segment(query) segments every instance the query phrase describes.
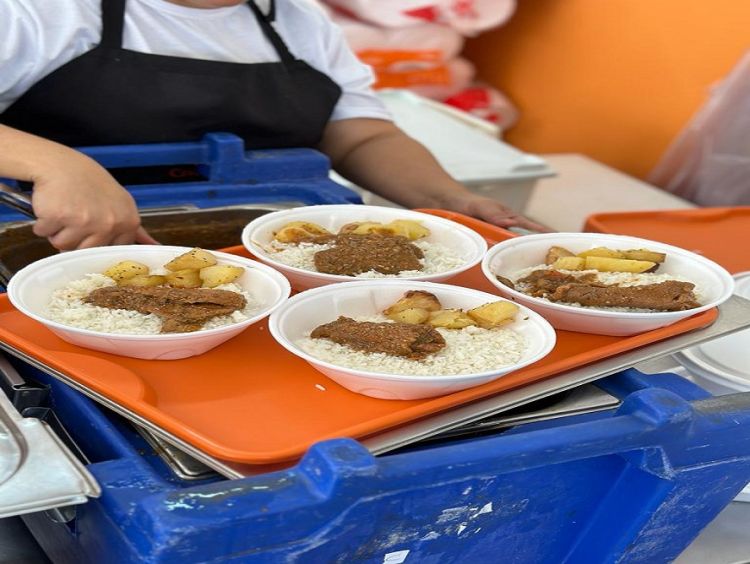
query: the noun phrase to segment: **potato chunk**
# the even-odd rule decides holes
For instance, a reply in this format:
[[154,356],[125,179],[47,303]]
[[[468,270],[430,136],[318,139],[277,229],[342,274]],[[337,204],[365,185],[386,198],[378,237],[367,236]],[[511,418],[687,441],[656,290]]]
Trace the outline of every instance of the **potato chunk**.
[[389,317],[393,314],[409,309],[422,309],[430,312],[442,309],[442,306],[436,296],[428,292],[422,291],[407,291],[402,298],[382,312]]
[[165,283],[165,276],[160,275],[138,274],[138,275],[125,279],[119,280],[117,283],[118,286],[138,287],[152,287],[161,285]]
[[656,266],[656,262],[625,259],[610,258],[593,256],[587,256],[585,260],[586,269],[594,269],[603,272],[620,272],[641,273],[649,271]]
[[429,319],[429,324],[435,327],[441,327],[449,329],[459,329],[478,324],[466,313],[459,309],[447,309],[443,310],[437,311],[431,313]]
[[430,317],[430,312],[424,309],[418,308],[409,308],[403,310],[387,314],[388,318],[398,322],[410,324],[421,324],[427,321]]
[[164,277],[166,284],[173,287],[182,288],[198,288],[203,284],[199,274],[200,271],[195,269],[183,269],[173,272],[171,272]]
[[588,257],[600,257],[618,259],[623,259],[625,258],[622,252],[617,250],[610,249],[606,247],[597,247],[578,253],[577,256],[585,258]]
[[106,269],[103,273],[105,275],[119,283],[120,281],[128,279],[138,275],[148,275],[150,268],[146,265],[130,260],[124,260]]
[[634,260],[648,261],[656,263],[660,263],[664,262],[666,258],[666,254],[647,250],[645,249],[632,249],[622,251],[624,258]]
[[298,243],[304,241],[308,241],[317,237],[328,235],[332,235],[328,230],[321,226],[312,222],[294,221],[285,225],[277,232],[273,235],[275,240],[284,243]]
[[568,270],[575,271],[584,269],[586,259],[581,257],[571,256],[558,258],[552,265],[554,269],[561,270]]
[[477,323],[480,327],[487,328],[495,328],[512,320],[520,309],[516,304],[505,301],[496,301],[471,309],[466,314]]
[[220,285],[233,282],[239,278],[244,272],[244,268],[235,266],[227,265],[222,266],[217,265],[203,268],[200,270],[199,275],[202,282],[202,287],[207,288],[213,288]]
[[360,235],[372,234],[372,233],[384,235],[391,235],[396,234],[395,228],[378,222],[354,222],[343,225],[339,230],[339,233],[345,234],[344,233]]
[[431,232],[418,221],[412,220],[394,220],[385,225],[387,227],[393,229],[394,233],[405,237],[411,240],[415,240],[429,236]]
[[189,269],[193,269],[197,270],[209,266],[215,265],[217,262],[216,258],[208,251],[196,247],[172,260],[164,265],[167,270],[174,271]]
[[562,247],[556,246],[552,246],[548,251],[545,258],[545,264],[551,265],[555,263],[559,258],[566,257],[571,257],[576,256],[572,252]]

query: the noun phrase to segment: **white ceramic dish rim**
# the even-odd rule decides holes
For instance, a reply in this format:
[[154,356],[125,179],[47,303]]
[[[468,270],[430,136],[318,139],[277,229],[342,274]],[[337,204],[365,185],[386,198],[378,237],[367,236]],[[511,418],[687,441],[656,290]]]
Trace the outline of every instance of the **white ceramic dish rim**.
[[687,351],[678,351],[672,355],[679,363],[689,371],[697,375],[717,384],[726,386],[730,383],[750,391],[750,380],[725,371],[718,368],[703,360],[698,356]]
[[[535,356],[523,362],[480,373],[432,376],[426,375],[402,375],[373,372],[350,368],[322,360],[302,350],[280,333],[277,323],[277,316],[282,314],[284,310],[305,299],[314,299],[316,294],[332,291],[329,285],[304,291],[292,297],[284,303],[282,307],[277,308],[269,321],[269,329],[278,343],[289,351],[310,363],[317,364],[336,371],[345,371],[354,376],[384,381],[416,382],[439,378],[441,382],[468,381],[485,379],[502,372],[499,376],[517,370],[534,363],[548,355],[553,349],[556,343],[556,332],[546,319],[532,310],[521,304],[516,304],[520,307],[519,315],[527,316],[531,319],[535,319],[547,337],[547,345]],[[489,301],[510,300],[478,290],[461,287],[457,287],[486,297]],[[443,285],[429,282],[423,282],[418,289],[446,289],[447,285]],[[388,280],[379,282],[394,282],[398,284],[403,280]],[[350,282],[338,286],[353,284],[363,284],[359,282]]]
[[[558,311],[596,317],[638,319],[651,319],[670,318],[678,314],[684,314],[691,316],[713,308],[727,300],[732,295],[734,288],[734,279],[725,269],[713,261],[684,249],[666,244],[639,238],[619,235],[584,233],[559,233],[555,234],[537,234],[520,236],[500,242],[490,248],[482,261],[481,269],[491,283],[518,298],[531,301]],[[507,248],[521,244],[531,238],[541,239],[550,237],[550,235],[556,235],[568,237],[573,236],[578,239],[615,238],[625,243],[648,245],[655,250],[684,256],[696,261],[713,271],[725,282],[725,290],[718,298],[697,308],[682,311],[648,312],[609,311],[590,308],[584,308],[556,303],[539,299],[508,287],[496,280],[497,274],[490,271],[490,264],[498,253]]]
[[[701,350],[701,344],[678,352],[673,355],[679,362],[689,370],[700,373],[700,376],[718,384],[725,384],[726,381],[734,383],[741,387],[750,390],[750,378],[746,378],[736,373],[727,371],[716,366],[705,358]],[[734,280],[738,283],[743,282],[750,282],[750,271],[743,271],[733,275]]]
[[[365,207],[372,210],[387,210],[391,212],[395,210],[404,215],[406,219],[413,218],[433,222],[450,229],[456,229],[469,238],[476,244],[476,253],[474,257],[462,265],[456,268],[437,273],[398,277],[401,280],[422,280],[426,281],[454,276],[463,272],[480,263],[487,250],[487,242],[482,236],[467,227],[448,219],[412,210],[403,210],[381,206],[358,206],[361,208]],[[370,278],[360,278],[343,275],[328,274],[292,266],[272,258],[272,254],[265,251],[258,242],[251,239],[251,233],[264,225],[282,216],[289,215],[293,212],[297,213],[300,208],[293,208],[288,210],[281,210],[262,215],[252,221],[243,229],[242,238],[244,246],[261,260],[270,264],[279,269],[287,270],[294,273],[328,281],[348,282],[354,280],[373,280]],[[305,209],[343,209],[357,204],[344,204],[340,205],[330,205],[310,206]]]
[[[20,270],[8,282],[7,291],[8,297],[13,306],[25,315],[43,324],[62,331],[66,331],[87,336],[155,342],[164,341],[185,340],[201,336],[215,335],[234,330],[240,327],[252,324],[266,316],[285,302],[291,292],[291,286],[284,276],[273,268],[248,258],[212,250],[211,253],[219,259],[242,263],[246,268],[257,269],[267,275],[278,284],[281,295],[275,303],[266,306],[259,312],[246,320],[219,327],[184,333],[168,333],[152,335],[102,332],[70,326],[49,319],[35,313],[22,306],[14,299],[15,287],[18,283],[13,280],[26,269],[42,268],[49,263],[54,263],[59,255],[55,255],[38,260]],[[160,247],[160,249],[169,250],[173,249],[177,252],[187,252],[191,247],[169,246]],[[96,254],[102,247],[96,247],[75,252],[83,254]]]

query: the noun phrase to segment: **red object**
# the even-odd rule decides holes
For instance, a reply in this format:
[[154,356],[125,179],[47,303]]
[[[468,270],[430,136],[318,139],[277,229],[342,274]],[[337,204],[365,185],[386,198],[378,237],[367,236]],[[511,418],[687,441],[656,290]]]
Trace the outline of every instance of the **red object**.
[[480,117],[494,123],[499,123],[503,117],[493,107],[493,102],[488,89],[483,87],[470,87],[444,100],[444,103]]
[[[617,337],[557,331],[558,341],[553,351],[537,363],[489,383],[441,397],[407,401],[383,400],[356,394],[334,383],[301,359],[288,352],[273,340],[265,323],[257,323],[233,339],[200,356],[171,361],[140,360],[93,351],[66,343],[39,323],[15,310],[5,295],[0,295],[0,342],[57,371],[84,388],[98,393],[217,459],[255,465],[286,463],[296,460],[315,442],[336,437],[366,437],[444,410],[548,378],[580,366],[714,323],[718,313],[714,308],[666,327],[635,336]],[[458,213],[433,210],[420,210],[462,223],[482,234],[491,244],[516,236],[512,233]],[[484,278],[478,266],[452,279],[450,283],[496,293],[495,288]],[[248,256],[243,247],[233,247],[228,252]]]
[[411,17],[429,22],[436,22],[440,19],[440,14],[437,8],[433,6],[426,6],[426,7],[409,10],[404,11],[403,13]]

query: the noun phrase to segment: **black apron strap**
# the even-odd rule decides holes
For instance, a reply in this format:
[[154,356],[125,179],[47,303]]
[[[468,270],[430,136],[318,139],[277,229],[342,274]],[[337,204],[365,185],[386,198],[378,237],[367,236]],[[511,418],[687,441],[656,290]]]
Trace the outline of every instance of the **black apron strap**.
[[102,18],[102,34],[101,45],[111,48],[120,48],[122,44],[123,28],[124,24],[125,0],[101,0]]
[[274,0],[269,0],[269,5],[268,12],[266,16],[269,22],[273,22],[275,21],[276,13],[276,1]]
[[293,62],[295,59],[291,53],[283,40],[270,23],[275,17],[275,0],[270,0],[270,7],[268,15],[263,14],[257,5],[254,0],[249,0],[248,4],[255,15],[258,22],[265,36],[273,46],[282,62],[287,63]]

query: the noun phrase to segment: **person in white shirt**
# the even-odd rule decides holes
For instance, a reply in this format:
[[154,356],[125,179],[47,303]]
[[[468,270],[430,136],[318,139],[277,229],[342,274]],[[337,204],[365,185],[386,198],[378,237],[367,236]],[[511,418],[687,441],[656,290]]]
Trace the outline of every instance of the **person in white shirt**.
[[169,142],[194,140],[211,131],[228,131],[243,137],[248,148],[313,147],[328,155],[335,170],[351,181],[405,206],[452,209],[503,226],[541,228],[496,201],[473,194],[446,174],[426,149],[399,130],[370,88],[372,75],[347,46],[339,29],[316,7],[306,0],[265,0],[203,0],[3,0],[0,5],[3,39],[0,43],[0,175],[33,183],[32,201],[37,220],[33,230],[61,250],[115,244],[155,242],[141,227],[133,198],[106,170],[71,146]]

